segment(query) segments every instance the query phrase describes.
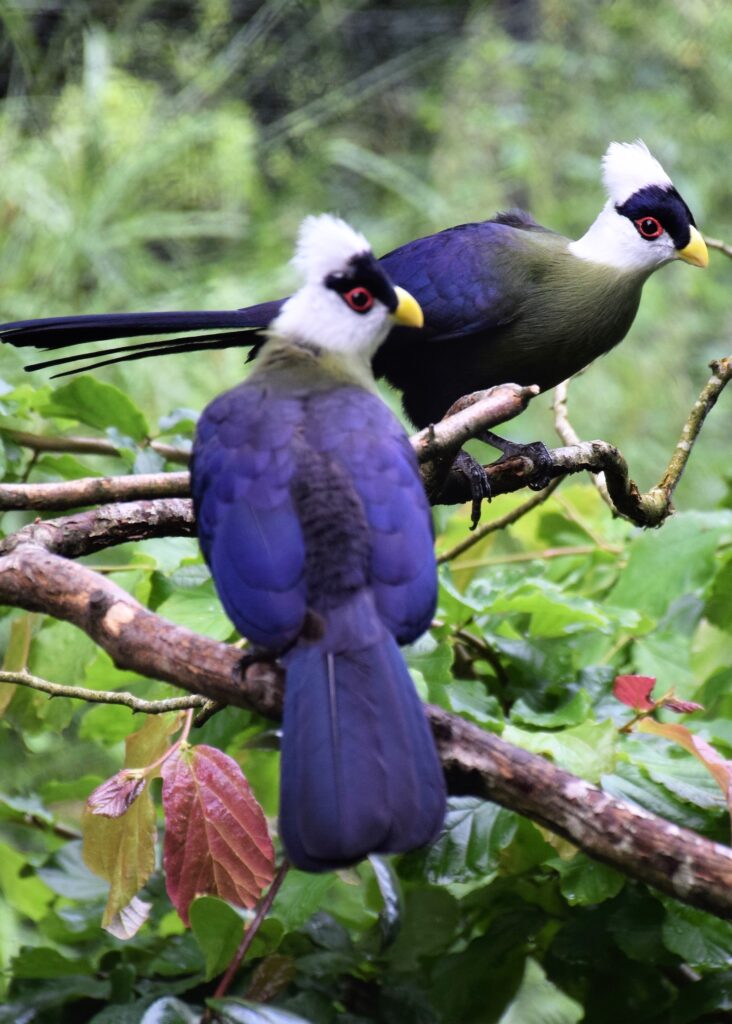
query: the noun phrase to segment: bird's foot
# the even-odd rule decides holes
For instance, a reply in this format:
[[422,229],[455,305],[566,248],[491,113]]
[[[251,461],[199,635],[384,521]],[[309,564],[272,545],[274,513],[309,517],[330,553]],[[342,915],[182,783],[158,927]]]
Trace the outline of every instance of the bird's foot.
[[492,465],[497,465],[504,462],[513,457],[524,457],[530,459],[534,466],[534,471],[527,482],[530,488],[537,491],[545,488],[551,480],[553,463],[551,455],[543,442],[539,441],[524,444],[510,441],[500,437],[491,431],[484,431],[479,436],[480,440],[501,451],[501,457]]
[[235,682],[241,683],[245,680],[247,671],[252,665],[259,664],[264,664],[275,665],[282,652],[252,645],[247,650],[235,664],[232,673]]
[[489,479],[483,466],[466,451],[460,450],[453,462],[453,469],[460,471],[467,478],[471,494],[471,531],[476,528],[480,520],[482,501],[491,499],[491,488]]

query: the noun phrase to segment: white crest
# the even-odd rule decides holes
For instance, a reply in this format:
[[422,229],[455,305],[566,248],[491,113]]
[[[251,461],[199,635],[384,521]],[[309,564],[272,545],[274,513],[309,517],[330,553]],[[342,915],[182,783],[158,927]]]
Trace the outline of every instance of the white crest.
[[603,174],[603,182],[613,205],[621,205],[640,189],[652,185],[668,187],[673,184],[660,164],[652,155],[643,141],[639,139],[633,143],[623,143],[611,142],[602,160]]
[[324,214],[309,216],[302,222],[292,263],[305,275],[306,281],[283,305],[278,315],[269,327],[269,335],[274,338],[311,343],[320,349],[347,355],[362,368],[365,387],[373,384],[370,366],[370,359],[390,329],[389,309],[381,302],[376,300],[366,313],[355,312],[337,291],[324,285],[325,279],[332,274],[354,270],[347,265],[355,256],[370,253],[371,249],[365,237],[339,218]]
[[343,220],[330,214],[306,216],[300,227],[293,263],[303,275],[308,283],[321,283],[328,274],[346,270],[349,260],[358,255],[370,252],[370,246],[366,238]]

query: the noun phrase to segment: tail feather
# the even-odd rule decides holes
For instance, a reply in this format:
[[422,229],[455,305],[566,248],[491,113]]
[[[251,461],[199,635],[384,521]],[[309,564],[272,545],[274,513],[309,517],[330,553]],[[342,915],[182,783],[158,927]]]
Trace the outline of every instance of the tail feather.
[[49,350],[93,342],[150,335],[198,331],[215,332],[180,338],[146,342],[94,352],[55,358],[33,364],[27,369],[38,369],[89,359],[97,360],[82,369],[91,369],[110,363],[178,352],[186,352],[254,344],[261,340],[259,334],[277,315],[284,300],[275,300],[236,310],[139,313],[67,316],[17,321],[0,324],[0,339],[17,347],[35,346]]
[[423,707],[394,638],[371,613],[378,625],[361,649],[345,650],[332,640],[338,629],[337,610],[330,613],[328,635],[316,644],[301,644],[288,659],[282,754],[280,832],[289,857],[296,867],[311,871],[328,870],[357,862],[371,852],[403,852],[430,843],[441,827],[445,812],[445,787],[440,763]]

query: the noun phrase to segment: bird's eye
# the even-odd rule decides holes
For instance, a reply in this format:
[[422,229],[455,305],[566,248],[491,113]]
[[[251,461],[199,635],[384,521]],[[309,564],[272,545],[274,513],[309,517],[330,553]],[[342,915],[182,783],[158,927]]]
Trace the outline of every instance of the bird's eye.
[[374,298],[371,292],[363,286],[357,286],[343,293],[342,297],[352,310],[358,313],[365,313],[372,308],[374,302]]
[[664,230],[659,220],[651,216],[646,216],[636,220],[635,224],[640,235],[646,239],[654,239],[660,237]]

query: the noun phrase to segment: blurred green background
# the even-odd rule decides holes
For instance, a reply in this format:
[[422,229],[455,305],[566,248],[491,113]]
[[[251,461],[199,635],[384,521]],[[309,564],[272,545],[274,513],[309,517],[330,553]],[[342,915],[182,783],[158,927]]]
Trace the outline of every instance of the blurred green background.
[[[298,222],[308,211],[335,210],[365,231],[378,253],[422,234],[520,204],[546,225],[577,238],[604,203],[598,165],[609,140],[644,139],[672,176],[706,234],[732,239],[728,198],[729,72],[732,65],[732,6],[719,0],[502,0],[492,3],[402,1],[397,5],[337,0],[201,0],[197,3],[108,0],[0,2],[0,316],[3,320],[74,312],[238,306],[282,294],[295,283],[287,264]],[[651,279],[630,338],[576,381],[571,394],[572,417],[581,437],[604,437],[622,447],[642,487],[658,479],[713,358],[729,353],[727,288],[732,268],[725,256],[713,252],[708,272],[673,264]],[[197,409],[242,373],[243,352],[230,351],[139,362],[97,371],[98,376],[126,388],[155,418],[178,406]],[[711,505],[722,496],[730,430],[729,396],[725,395],[702,437],[676,498],[679,508]],[[547,395],[510,429],[517,439],[554,441]],[[15,384],[35,352],[0,351],[0,376]]]

